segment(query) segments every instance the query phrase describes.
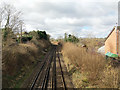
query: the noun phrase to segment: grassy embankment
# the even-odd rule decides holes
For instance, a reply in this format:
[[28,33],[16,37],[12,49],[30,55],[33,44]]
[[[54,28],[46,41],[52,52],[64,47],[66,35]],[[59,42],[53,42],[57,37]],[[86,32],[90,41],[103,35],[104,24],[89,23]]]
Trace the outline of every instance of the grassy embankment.
[[[104,56],[100,55],[101,54],[96,53],[97,48],[100,47],[100,43],[99,45],[98,40],[90,39],[85,39],[86,41],[83,40],[82,42],[86,42],[84,43],[88,46],[88,50],[86,53],[86,48],[81,47],[80,45],[76,45],[72,43],[64,43],[63,46],[63,50],[62,50],[64,58],[65,63],[67,67],[69,73],[72,79],[73,83],[76,89],[77,88],[118,88],[119,86],[120,69],[119,67],[114,67],[110,64],[110,60],[106,61]],[[104,41],[103,39],[102,41]],[[93,50],[94,49],[96,50]]]
[[3,47],[2,53],[3,55],[2,54],[2,59],[3,67],[2,65],[3,73],[3,81],[2,85],[3,83],[3,88],[7,88],[10,87],[15,88],[19,88],[24,81],[24,80],[28,78],[29,74],[30,75],[37,64],[44,56],[45,55],[45,51],[43,50],[48,49],[49,49],[50,43],[49,41],[42,39],[44,40],[38,40],[34,39],[29,42],[25,44],[22,44],[22,43],[10,45]]

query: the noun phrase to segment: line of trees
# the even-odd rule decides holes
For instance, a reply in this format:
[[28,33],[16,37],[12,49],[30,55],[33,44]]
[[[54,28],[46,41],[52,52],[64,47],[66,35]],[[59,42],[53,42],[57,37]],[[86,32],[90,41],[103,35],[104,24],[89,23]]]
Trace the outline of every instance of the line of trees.
[[45,31],[41,31],[37,30],[38,31],[33,31],[29,32],[29,35],[34,36],[32,37],[39,40],[42,39],[49,40],[50,39],[50,35],[46,34],[46,32]]
[[28,41],[32,39],[34,37],[37,39],[42,39],[49,40],[50,37],[51,36],[45,33],[47,32],[43,31],[38,31],[40,30],[36,31],[32,31],[28,33],[26,32],[27,33],[23,33],[25,29],[24,19],[23,21],[22,16],[22,15],[21,11],[16,10],[14,6],[9,4],[3,3],[4,4],[0,5],[0,29],[2,29],[2,35],[3,39],[2,37],[3,42],[3,46],[7,44],[10,44],[12,40],[16,40],[16,41],[21,43],[24,42]]

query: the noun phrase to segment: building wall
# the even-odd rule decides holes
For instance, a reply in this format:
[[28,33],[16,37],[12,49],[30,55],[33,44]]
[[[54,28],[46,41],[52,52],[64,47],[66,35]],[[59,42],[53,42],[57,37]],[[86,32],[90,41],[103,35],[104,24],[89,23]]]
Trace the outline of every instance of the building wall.
[[116,37],[117,37],[115,27],[113,31],[114,32],[112,32],[105,42],[105,55],[108,51],[109,52],[116,54],[117,54],[117,53],[116,40],[117,42]]
[[118,48],[117,46],[118,50],[118,54],[120,57],[120,26],[117,26],[118,38],[117,42],[118,40]]
[[120,57],[120,31],[118,29],[118,54]]

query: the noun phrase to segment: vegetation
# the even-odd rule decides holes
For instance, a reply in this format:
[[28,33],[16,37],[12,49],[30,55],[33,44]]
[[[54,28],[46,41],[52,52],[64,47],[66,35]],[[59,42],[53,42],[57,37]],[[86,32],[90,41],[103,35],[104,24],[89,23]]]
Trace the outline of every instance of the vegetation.
[[[12,87],[17,87],[17,88],[21,86],[21,85],[24,81],[28,77],[31,72],[30,70],[32,70],[35,64],[39,62],[38,59],[42,58],[45,54],[43,51],[45,49],[49,48],[49,46],[51,46],[50,42],[47,35],[45,31],[32,31],[36,34],[26,33],[28,32],[22,33],[22,37],[21,39],[21,36],[21,35],[18,34],[16,35],[15,33],[5,35],[8,37],[11,37],[8,39],[12,42],[10,43],[6,43],[6,42],[3,38],[3,43],[5,42],[4,46],[2,50],[3,54],[2,52],[3,60],[2,58],[3,64],[2,68],[3,70],[3,88]],[[4,32],[5,32],[4,28],[2,31],[3,35],[1,36],[5,37]],[[20,37],[18,37],[16,36],[19,35]],[[32,38],[35,37],[37,38]]]
[[[32,31],[28,33],[26,32],[25,31],[23,35],[22,33],[22,39],[21,36],[18,38],[17,37],[17,42],[20,42],[21,39],[21,42],[25,42],[24,43],[28,41],[32,40],[32,38],[34,38],[38,40],[45,39],[45,40],[49,40],[49,35],[47,35],[45,31],[41,31],[37,30],[38,31]],[[19,35],[19,34],[18,33],[18,35]]]
[[64,41],[67,42],[71,42],[75,43],[79,42],[79,40],[76,36],[69,34],[68,36],[66,32],[65,34]]
[[72,43],[64,43],[63,46],[63,52],[64,60],[67,67],[69,73],[72,78],[73,83],[76,88],[116,88],[120,87],[119,84],[119,80],[120,70],[119,72],[120,67],[113,67],[112,63],[111,65],[111,60],[106,61],[104,56],[101,55],[95,52],[93,52],[89,46],[87,51],[86,52],[86,47],[82,47]]
[[21,18],[21,12],[16,10],[15,7],[9,4],[3,3],[0,7],[0,18],[1,16],[0,21],[0,28],[2,28],[3,34],[2,32],[3,37],[3,39],[2,37],[4,44],[3,42],[3,46],[8,45],[6,44],[10,44],[14,43],[10,41],[17,36],[14,35],[16,34],[14,33],[20,33],[18,34],[22,33],[22,32],[24,28],[22,27],[24,27],[24,23],[22,19]]
[[[52,45],[51,44],[49,40],[49,36],[50,37],[45,31],[32,31],[28,33],[24,31],[24,23],[20,16],[20,12],[16,10],[15,10],[13,6],[8,4],[4,4],[3,6],[0,6],[0,18],[2,14],[3,17],[4,16],[1,21],[0,24],[2,23],[2,47],[3,45],[2,52],[2,71],[3,69],[2,76],[3,76],[2,81],[3,81],[2,86],[4,88],[20,88],[21,84],[25,81],[24,80],[28,78],[28,76],[33,72],[30,70],[33,70],[34,66],[38,64],[39,61],[38,60],[42,58],[47,53],[43,51],[46,49],[50,49],[48,48]],[[0,27],[1,29],[1,24]],[[1,12],[2,10],[2,13]]]
[[32,40],[32,36],[22,36],[21,40],[22,42],[26,42]]
[[49,40],[49,35],[47,35],[45,31],[41,31],[37,30],[38,31],[33,31],[29,32],[29,35],[31,35],[35,38],[39,40],[42,39]]
[[19,80],[23,82],[25,80],[21,80],[28,75],[29,71],[32,70],[34,65],[40,61],[37,60],[41,58],[46,54],[42,52],[44,51],[43,50],[48,48],[50,46],[50,42],[46,40],[40,40],[32,39],[32,40],[26,43],[20,44],[22,43],[16,44],[15,44],[8,46],[9,45],[4,46],[2,51],[3,53],[2,52],[3,56],[2,54],[3,60],[2,58],[3,64],[2,68],[3,70],[3,87],[15,87],[17,83]]
[[19,88],[24,81],[32,72],[34,68],[38,63],[39,59],[43,58],[46,53],[50,47],[52,41],[54,44],[58,44],[60,45],[62,44],[57,42],[62,42],[63,44],[62,52],[64,57],[64,61],[67,67],[69,74],[71,77],[75,88],[120,88],[120,84],[119,86],[120,81],[119,76],[120,78],[120,66],[114,65],[114,63],[111,63],[111,60],[106,61],[104,56],[101,55],[97,53],[97,49],[102,46],[104,45],[104,40],[106,39],[90,38],[79,38],[74,35],[68,34],[66,32],[63,40],[60,36],[59,40],[51,39],[51,42],[49,41],[50,37],[45,31],[39,31],[41,30],[33,31],[29,32],[29,33],[24,31],[24,23],[22,19],[21,18],[21,12],[16,10],[12,5],[7,4],[3,4],[3,6],[0,6],[0,17],[2,17],[0,21],[0,28],[2,27],[2,41],[3,46],[2,51],[2,72],[3,82],[2,84],[3,88]]
[[95,51],[99,48],[104,45],[105,38],[79,38],[79,43],[86,45],[87,45],[87,47],[91,48],[89,49],[94,49]]

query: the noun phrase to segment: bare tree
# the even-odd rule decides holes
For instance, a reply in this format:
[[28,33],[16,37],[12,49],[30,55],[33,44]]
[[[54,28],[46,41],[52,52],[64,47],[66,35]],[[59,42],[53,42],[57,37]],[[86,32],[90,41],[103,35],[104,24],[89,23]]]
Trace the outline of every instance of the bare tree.
[[20,41],[22,44],[22,35],[24,28],[24,23],[21,19],[20,24]]
[[9,27],[10,28],[14,31],[16,30],[19,24],[21,19],[20,20],[21,12],[16,10],[15,7],[9,4],[4,3],[2,8],[3,10],[3,14],[4,18],[2,18],[3,20],[2,19],[3,23],[3,24],[5,27]]
[[0,26],[6,30],[4,31],[8,33],[5,34],[10,34],[12,31],[12,33],[19,32],[19,31],[21,27],[21,17],[22,13],[21,12],[16,10],[15,7],[9,4],[4,3],[0,8]]
[[2,7],[0,7],[0,30],[2,26],[3,15],[4,11]]
[[92,32],[90,33],[86,33],[86,37],[89,38],[95,38],[95,36]]

